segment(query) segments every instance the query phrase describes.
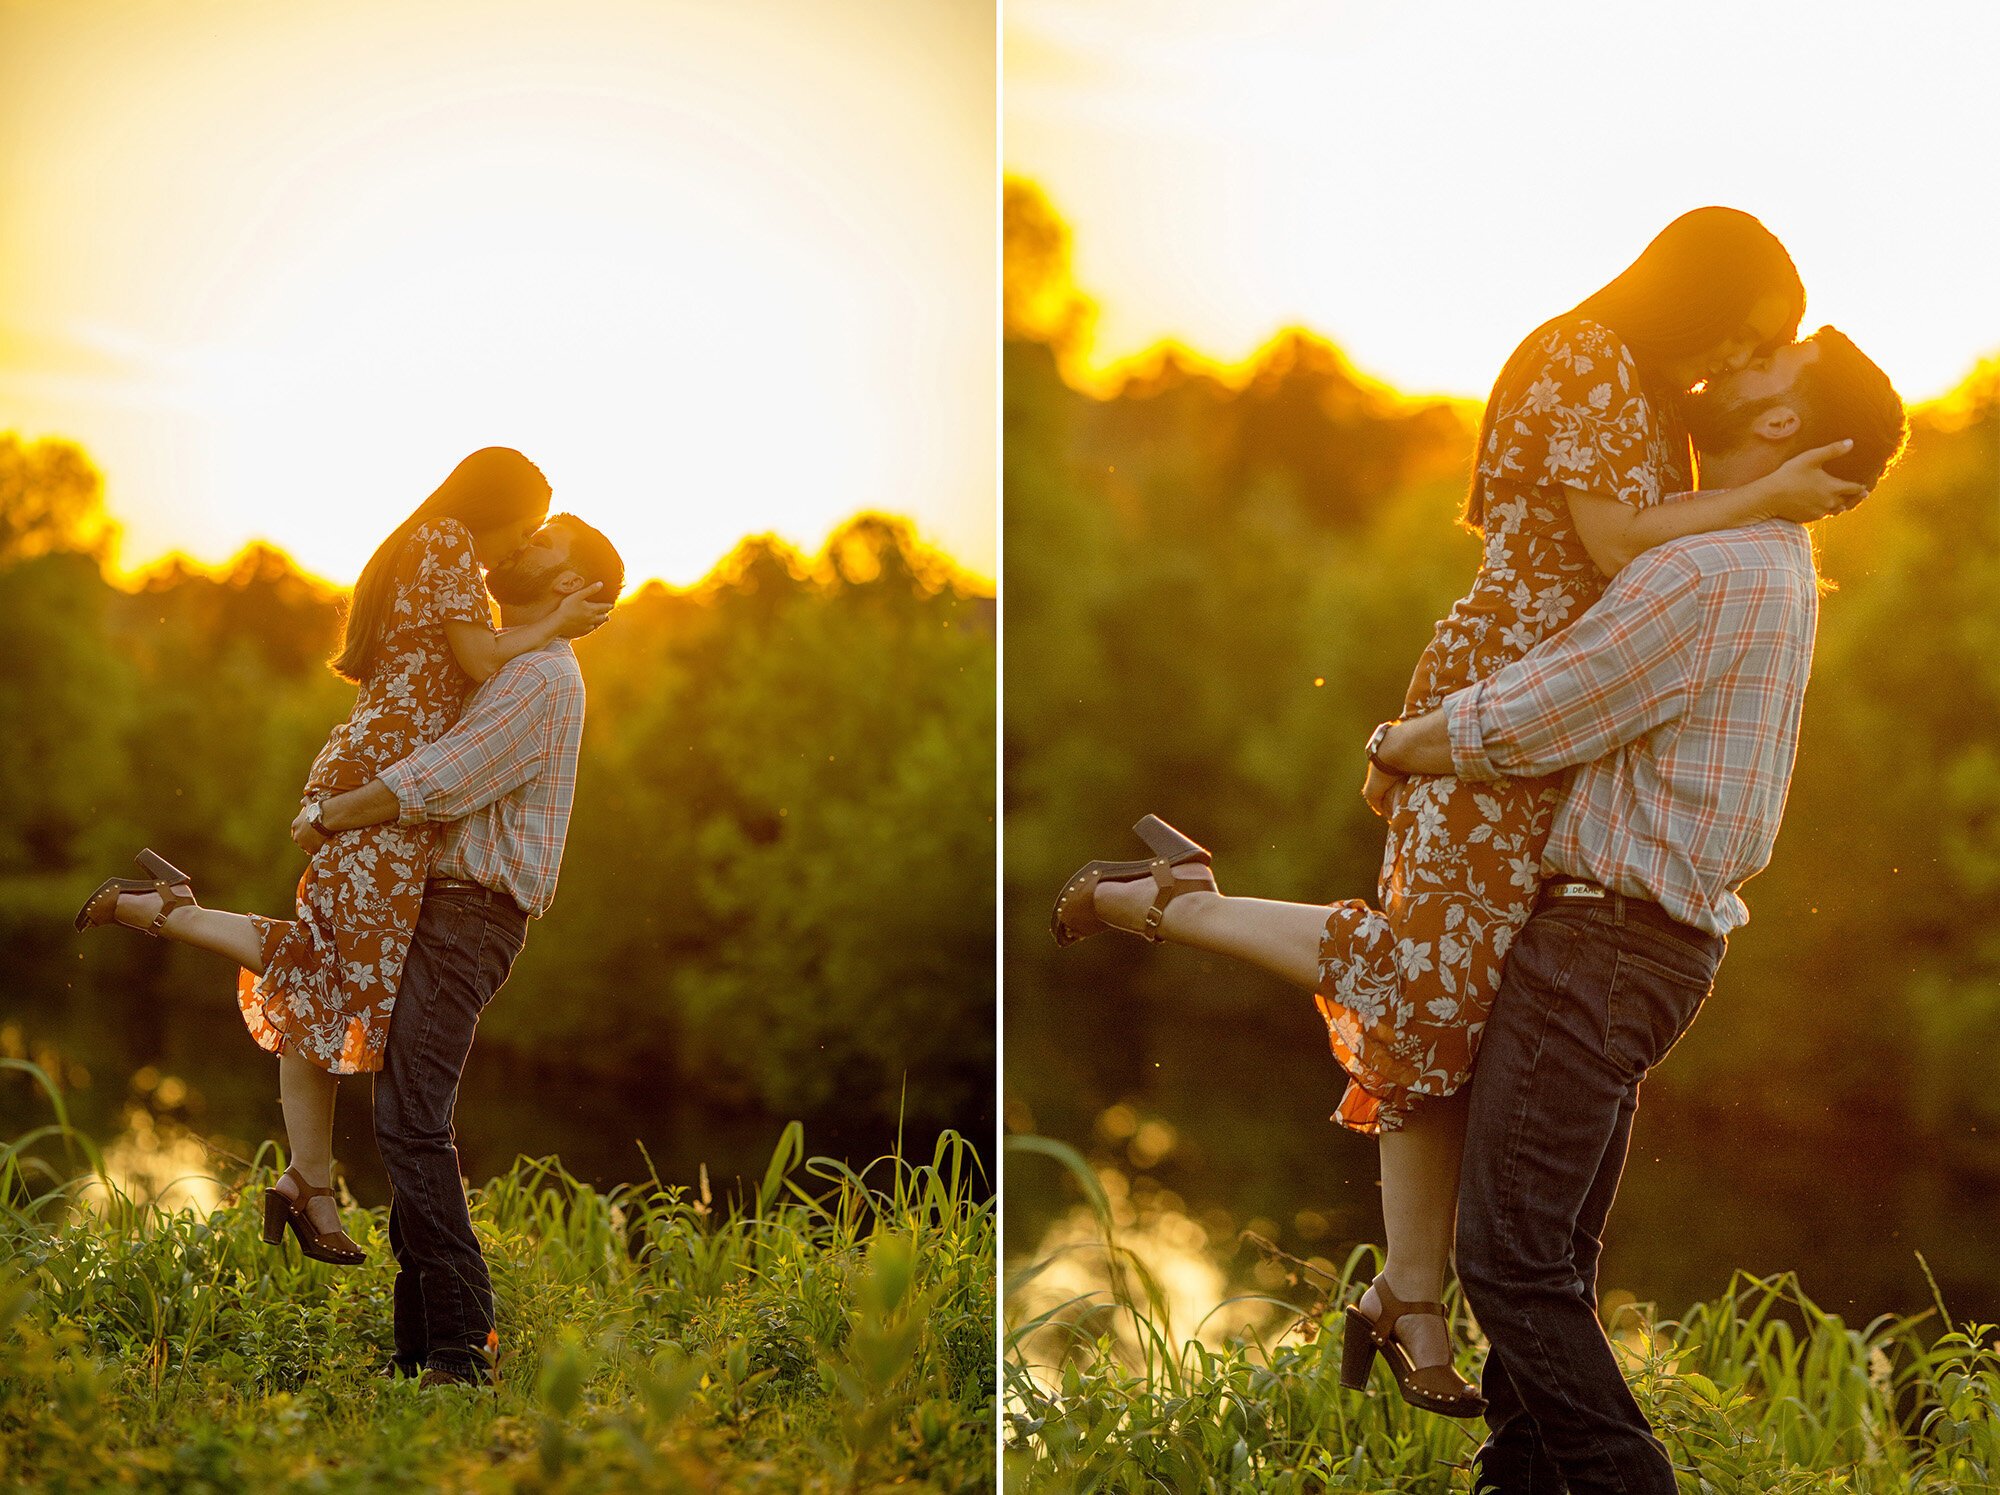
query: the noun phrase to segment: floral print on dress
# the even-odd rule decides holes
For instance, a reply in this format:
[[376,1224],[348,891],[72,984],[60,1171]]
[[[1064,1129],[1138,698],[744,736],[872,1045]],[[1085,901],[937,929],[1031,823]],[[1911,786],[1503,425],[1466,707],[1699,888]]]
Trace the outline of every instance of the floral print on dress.
[[[1508,948],[1532,910],[1561,776],[1471,784],[1450,776],[1410,776],[1392,790],[1377,908],[1357,899],[1332,904],[1322,942],[1316,1003],[1327,1025],[1332,1051],[1351,1081],[1332,1119],[1363,1133],[1395,1130],[1420,1100],[1454,1093],[1468,1077]],[[1571,315],[1542,329],[1516,375],[1493,393],[1494,420],[1478,459],[1473,515],[1484,531],[1483,555],[1473,585],[1438,625],[1415,670],[1404,714],[1427,713],[1453,693],[1498,671],[1571,622],[1599,597],[1605,581],[1575,532],[1562,488],[1574,487],[1644,508],[1692,485],[1686,432],[1643,391],[1633,357],[1613,331],[1594,321]]]
[[[256,1043],[273,1053],[297,1053],[334,1075],[379,1071],[393,1007],[438,837],[436,826],[390,823],[339,833],[311,857],[298,889],[295,921],[254,918],[263,941],[265,973],[239,972],[238,1005]],[[419,526],[397,554],[387,627],[349,718],[334,729],[308,772],[306,799],[360,787],[391,764],[441,737],[459,718],[472,684],[450,649],[444,624],[455,619],[492,627],[492,613],[467,527],[448,519]]]

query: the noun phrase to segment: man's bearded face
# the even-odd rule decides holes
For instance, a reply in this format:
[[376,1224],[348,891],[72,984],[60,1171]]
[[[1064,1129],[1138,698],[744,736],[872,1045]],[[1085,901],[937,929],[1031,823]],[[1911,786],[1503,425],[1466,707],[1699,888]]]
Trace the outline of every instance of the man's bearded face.
[[502,604],[524,605],[538,601],[547,594],[556,578],[568,565],[567,538],[558,530],[546,527],[539,531],[520,549],[487,572],[485,582],[489,595]]

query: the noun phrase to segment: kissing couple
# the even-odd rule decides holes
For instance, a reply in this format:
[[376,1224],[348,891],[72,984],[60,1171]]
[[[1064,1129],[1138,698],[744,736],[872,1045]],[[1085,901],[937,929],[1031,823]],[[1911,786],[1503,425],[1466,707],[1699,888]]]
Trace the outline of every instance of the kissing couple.
[[[1377,902],[1286,903],[1220,894],[1207,850],[1152,815],[1138,823],[1151,859],[1088,863],[1061,890],[1051,920],[1062,945],[1111,927],[1238,958],[1313,992],[1348,1085],[1333,1119],[1380,1140],[1385,1269],[1346,1312],[1342,1382],[1358,1390],[1379,1353],[1413,1405],[1488,1423],[1474,1482],[1480,1492],[1673,1492],[1673,1466],[1630,1392],[1598,1319],[1596,1269],[1643,1079],[1688,1028],[1709,992],[1729,934],[1750,916],[1738,889],[1767,864],[1788,792],[1821,586],[1807,527],[1860,502],[1901,453],[1907,430],[1902,400],[1879,368],[1831,326],[1799,341],[1805,288],[1782,244],[1750,214],[1713,206],[1682,215],[1606,286],[1527,336],[1501,370],[1483,413],[1465,519],[1485,540],[1478,573],[1422,651],[1400,716],[1368,739],[1363,795],[1388,826]],[[1490,1346],[1478,1387],[1458,1373],[1441,1298],[1454,1244],[1461,1286]]]
[[396,1263],[393,1358],[382,1373],[420,1375],[425,1385],[488,1381],[497,1344],[491,1283],[463,1193],[452,1122],[457,1091],[481,1012],[505,981],[533,920],[550,909],[570,814],[584,717],[585,686],[570,643],[607,619],[624,583],[624,563],[604,535],[570,514],[549,515],[551,485],[521,452],[494,446],[471,453],[374,552],[355,587],[334,671],[359,687],[351,715],[334,729],[311,767],[291,837],[309,857],[291,921],[214,909],[197,904],[189,877],[149,849],[137,855],[147,879],[107,878],[75,917],[78,931],[115,924],[219,953],[239,965],[237,1001],[254,1042],[277,1057],[290,1166],[265,1194],[265,1240],[278,1245],[289,1228],[307,1257],[341,1266],[360,1265],[365,1255],[342,1228],[332,1189],[332,1120],[340,1076],[374,1073],[374,1132],[393,1192],[387,1235]]

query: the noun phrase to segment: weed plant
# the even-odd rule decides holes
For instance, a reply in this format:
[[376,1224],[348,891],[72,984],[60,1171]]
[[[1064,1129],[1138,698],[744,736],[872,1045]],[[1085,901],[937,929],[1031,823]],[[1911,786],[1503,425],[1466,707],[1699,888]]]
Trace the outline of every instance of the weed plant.
[[[1013,1153],[1056,1158],[1074,1175],[1097,1214],[1107,1289],[1022,1311],[1023,1291],[1053,1263],[1044,1257],[1009,1273],[1005,1351],[1005,1465],[1008,1490],[1024,1495],[1084,1495],[1088,1492],[1467,1492],[1481,1425],[1430,1415],[1404,1404],[1379,1360],[1366,1393],[1341,1389],[1338,1306],[1353,1300],[1379,1267],[1373,1247],[1358,1248],[1333,1272],[1286,1259],[1302,1302],[1255,1293],[1238,1297],[1280,1309],[1267,1323],[1218,1346],[1169,1334],[1166,1294],[1141,1259],[1118,1241],[1108,1200],[1081,1154],[1047,1138],[1012,1138]],[[1994,1326],[1953,1323],[1942,1307],[1854,1327],[1808,1300],[1791,1273],[1761,1278],[1739,1273],[1722,1297],[1665,1320],[1643,1304],[1621,1309],[1609,1326],[1636,1397],[1669,1449],[1682,1491],[1704,1495],[1973,1495],[2000,1490],[2000,1342]],[[1462,1369],[1474,1376],[1484,1345],[1458,1302],[1451,1303]]]
[[[30,1072],[52,1100],[54,1121],[0,1147],[0,1487],[8,1490],[319,1491],[981,1491],[994,1486],[996,1241],[991,1201],[979,1198],[977,1154],[962,1136],[944,1133],[927,1164],[889,1154],[859,1172],[835,1159],[805,1156],[800,1126],[788,1126],[756,1191],[729,1203],[658,1179],[601,1192],[569,1175],[555,1158],[523,1161],[472,1194],[472,1213],[493,1271],[500,1321],[495,1388],[428,1388],[375,1374],[389,1358],[392,1272],[384,1210],[344,1209],[345,1225],[370,1254],[363,1268],[329,1268],[260,1241],[260,1190],[273,1179],[266,1157],[227,1180],[223,1204],[203,1218],[130,1200],[111,1186],[94,1146],[69,1125],[54,1085],[33,1065],[0,1061]],[[95,1205],[78,1201],[93,1176]]]

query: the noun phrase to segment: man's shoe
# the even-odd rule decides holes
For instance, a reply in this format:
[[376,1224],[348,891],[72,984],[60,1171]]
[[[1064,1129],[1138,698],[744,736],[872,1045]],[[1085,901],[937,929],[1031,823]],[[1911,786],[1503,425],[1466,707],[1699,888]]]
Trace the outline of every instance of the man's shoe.
[[393,1380],[419,1377],[423,1372],[423,1366],[418,1362],[393,1357],[377,1367],[373,1373],[376,1378],[387,1380]]
[[462,1370],[445,1367],[427,1367],[422,1372],[419,1384],[421,1390],[444,1386],[467,1386],[483,1388],[491,1385],[488,1377],[468,1369]]

